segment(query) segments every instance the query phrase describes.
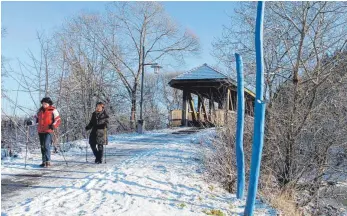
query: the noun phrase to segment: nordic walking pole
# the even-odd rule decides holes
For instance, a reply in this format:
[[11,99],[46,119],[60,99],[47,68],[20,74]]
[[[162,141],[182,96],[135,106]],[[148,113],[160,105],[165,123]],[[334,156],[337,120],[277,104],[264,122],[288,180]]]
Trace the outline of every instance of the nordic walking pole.
[[63,152],[64,152],[64,140],[63,142],[63,151],[62,149],[60,145],[59,144],[60,151],[62,154],[65,162],[68,167],[68,164],[66,160]]
[[[53,130],[53,134],[52,143],[53,146],[56,150],[54,151],[57,151],[57,147],[58,134],[57,130]],[[66,160],[62,149],[61,150],[61,146],[59,144],[60,151],[62,154],[64,160],[67,166],[68,166],[68,164]]]
[[105,144],[104,152],[105,158],[105,165],[106,163],[106,147],[108,143],[107,134],[107,130],[105,126],[104,130]]
[[25,167],[26,169],[27,159],[27,153],[28,149],[29,135],[29,125],[27,125],[27,133],[26,148],[25,163]]
[[[87,155],[87,149],[88,145],[87,147],[87,141],[86,142],[86,162],[88,162]],[[87,132],[85,132],[85,138],[87,139]]]
[[106,163],[106,146],[107,146],[106,144],[104,149],[105,161],[105,165]]
[[66,160],[63,152],[64,150],[63,151],[61,147],[58,148],[60,148],[60,152],[61,152],[64,160],[67,166],[68,166],[68,164]]

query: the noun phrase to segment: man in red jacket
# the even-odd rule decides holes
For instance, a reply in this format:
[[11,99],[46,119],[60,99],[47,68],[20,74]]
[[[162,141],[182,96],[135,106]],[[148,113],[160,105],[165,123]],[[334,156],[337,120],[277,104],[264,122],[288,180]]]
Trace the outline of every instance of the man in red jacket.
[[51,165],[51,154],[50,147],[52,142],[53,130],[56,129],[60,125],[61,121],[60,117],[58,112],[54,106],[52,101],[49,97],[46,97],[41,100],[42,107],[39,110],[37,114],[38,132],[40,141],[42,157],[42,164],[40,164],[40,167],[50,167]]

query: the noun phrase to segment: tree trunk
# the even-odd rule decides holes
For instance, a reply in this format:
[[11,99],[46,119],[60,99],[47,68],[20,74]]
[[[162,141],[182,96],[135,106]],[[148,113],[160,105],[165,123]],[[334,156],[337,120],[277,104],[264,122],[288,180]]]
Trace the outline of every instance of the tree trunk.
[[131,110],[130,123],[130,127],[132,131],[134,131],[136,123],[136,93],[137,85],[134,85],[133,89],[131,93]]
[[298,94],[299,76],[299,70],[302,53],[303,49],[303,45],[306,34],[306,13],[302,22],[302,28],[300,32],[300,39],[297,56],[296,63],[293,72],[293,83],[294,87],[293,92],[293,107],[292,112],[290,118],[290,123],[288,132],[287,137],[287,141],[288,143],[286,147],[285,163],[284,176],[284,182],[282,183],[286,184],[290,182],[293,178],[292,174],[295,166],[293,163],[294,155],[294,151],[293,151],[295,143],[295,129],[297,113]]

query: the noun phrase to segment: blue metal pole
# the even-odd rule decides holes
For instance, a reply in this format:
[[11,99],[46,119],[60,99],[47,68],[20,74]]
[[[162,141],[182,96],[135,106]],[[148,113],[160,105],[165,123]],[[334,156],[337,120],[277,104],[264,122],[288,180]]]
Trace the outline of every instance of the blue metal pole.
[[243,65],[242,58],[239,54],[235,53],[236,60],[237,78],[237,118],[236,141],[236,148],[237,170],[237,197],[238,199],[242,199],[244,195],[245,170],[244,159],[243,143],[244,125],[244,115],[245,109],[244,96],[244,92],[243,69]]
[[249,216],[253,215],[255,201],[257,192],[258,182],[260,170],[261,158],[263,146],[264,129],[265,109],[265,104],[263,100],[264,75],[263,66],[263,28],[264,6],[265,3],[259,0],[257,9],[256,28],[255,35],[256,57],[256,89],[255,110],[254,131],[254,135],[252,152],[251,165],[249,185],[248,189],[248,193],[244,215]]

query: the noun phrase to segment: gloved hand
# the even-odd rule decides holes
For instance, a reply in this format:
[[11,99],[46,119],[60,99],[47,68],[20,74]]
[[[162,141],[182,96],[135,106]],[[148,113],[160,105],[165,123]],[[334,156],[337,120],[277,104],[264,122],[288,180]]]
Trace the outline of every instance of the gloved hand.
[[85,129],[87,132],[89,130],[88,126],[86,126]]
[[53,125],[49,125],[49,127],[48,125],[49,129],[54,130],[54,129]]
[[27,121],[25,122],[27,126],[29,126],[33,125],[33,121],[31,119],[27,119],[29,120],[25,120]]

